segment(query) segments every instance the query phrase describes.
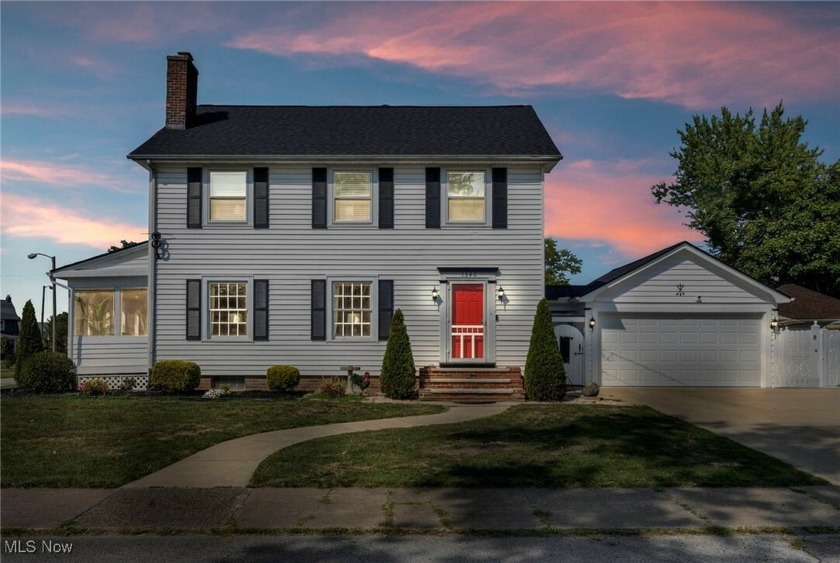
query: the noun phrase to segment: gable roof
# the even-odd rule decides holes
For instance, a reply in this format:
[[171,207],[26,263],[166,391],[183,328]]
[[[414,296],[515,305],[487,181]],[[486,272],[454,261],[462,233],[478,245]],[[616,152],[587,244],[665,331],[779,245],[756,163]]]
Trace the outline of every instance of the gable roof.
[[16,310],[11,300],[11,296],[7,296],[4,300],[0,300],[0,319],[4,320],[15,320],[19,321],[20,317],[17,315]]
[[506,157],[539,160],[555,164],[562,156],[531,106],[442,107],[432,106],[280,106],[199,105],[195,122],[185,129],[162,129],[128,155],[129,159],[222,158],[382,157]]
[[686,241],[678,243],[611,271],[591,283],[586,287],[587,291],[580,298],[584,301],[591,301],[603,288],[615,285],[654,264],[678,252],[686,250],[699,259],[705,261],[711,266],[724,271],[742,280],[748,284],[760,290],[777,303],[786,303],[790,300],[788,296],[773,289],[719,260],[707,252]]
[[840,320],[840,299],[835,298],[794,284],[785,284],[777,288],[777,290],[793,298],[793,301],[779,306],[779,316],[789,319],[803,321],[829,321]]
[[56,277],[63,279],[110,277],[129,277],[146,276],[148,272],[148,260],[149,248],[148,241],[143,241],[132,246],[101,254],[57,268],[51,272]]

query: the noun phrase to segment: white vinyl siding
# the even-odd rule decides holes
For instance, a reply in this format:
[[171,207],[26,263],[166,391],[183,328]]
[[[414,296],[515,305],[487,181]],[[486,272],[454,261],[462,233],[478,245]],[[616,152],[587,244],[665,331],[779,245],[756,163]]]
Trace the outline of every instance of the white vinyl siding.
[[[378,341],[377,325],[372,327],[370,339],[310,340],[310,292],[312,279],[327,279],[329,283],[341,281],[371,281],[376,294],[376,278],[394,281],[394,307],[404,312],[416,365],[437,365],[440,360],[440,320],[443,308],[430,300],[431,287],[440,287],[439,267],[496,266],[508,300],[504,305],[497,305],[496,365],[524,366],[537,302],[543,297],[543,176],[539,165],[508,166],[509,200],[509,229],[492,230],[483,225],[437,230],[425,229],[425,166],[440,166],[454,170],[472,170],[471,165],[459,164],[448,166],[433,162],[394,166],[394,229],[330,227],[322,230],[312,230],[312,166],[275,165],[270,168],[270,228],[257,231],[246,226],[231,226],[223,230],[186,228],[186,168],[158,166],[158,230],[167,234],[171,259],[157,262],[158,283],[156,351],[157,360],[192,358],[201,365],[202,375],[263,377],[268,366],[281,362],[297,366],[304,376],[341,375],[340,365],[358,365],[378,376],[386,343]],[[244,274],[269,281],[269,340],[224,342],[217,346],[185,339],[186,279],[202,278],[208,270],[221,281],[240,280]],[[377,216],[375,180],[379,162],[363,168],[374,173],[374,223]],[[328,321],[327,336],[331,335],[332,324]]]

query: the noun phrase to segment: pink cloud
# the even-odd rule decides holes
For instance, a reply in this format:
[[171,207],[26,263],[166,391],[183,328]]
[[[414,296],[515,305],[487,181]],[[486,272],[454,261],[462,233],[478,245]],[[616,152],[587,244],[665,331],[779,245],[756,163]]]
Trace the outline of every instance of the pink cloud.
[[68,187],[80,187],[91,186],[104,187],[116,191],[126,193],[136,193],[139,189],[124,187],[126,183],[124,179],[99,172],[84,166],[76,165],[69,165],[53,162],[26,160],[17,160],[1,159],[0,164],[0,171],[4,184],[10,181],[36,182],[53,186]]
[[98,217],[87,217],[75,211],[45,200],[6,193],[0,195],[3,216],[2,231],[4,236],[15,237],[37,237],[50,239],[63,244],[78,244],[100,249],[105,248],[119,240],[143,240],[147,228],[140,225],[106,222]]
[[684,219],[671,207],[655,204],[649,188],[664,178],[642,171],[645,163],[625,160],[601,162],[587,160],[560,164],[546,180],[546,236],[568,239],[584,242],[604,243],[629,256],[642,256],[683,240],[702,242],[703,236],[683,225]]
[[431,72],[468,77],[492,85],[506,94],[526,93],[533,88],[552,86],[607,91],[622,97],[662,100],[690,108],[709,108],[736,101],[770,105],[782,99],[813,100],[835,95],[840,88],[840,76],[837,72],[840,44],[836,30],[822,25],[818,11],[808,26],[790,15],[794,9],[761,4],[548,2],[544,3],[442,3],[325,5],[323,17],[315,21],[291,14],[282,24],[265,27],[235,38],[228,46],[283,56],[298,54],[357,55],[417,67]]

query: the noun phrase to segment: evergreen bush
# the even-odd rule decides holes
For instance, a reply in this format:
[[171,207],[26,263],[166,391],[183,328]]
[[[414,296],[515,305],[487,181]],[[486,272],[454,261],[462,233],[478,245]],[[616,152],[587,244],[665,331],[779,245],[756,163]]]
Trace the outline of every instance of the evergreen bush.
[[22,362],[20,374],[16,376],[17,383],[21,389],[35,393],[53,393],[70,391],[74,389],[75,383],[76,368],[71,359],[64,354],[49,352],[37,352]]
[[410,341],[402,311],[397,309],[392,318],[388,340],[382,364],[380,379],[381,390],[387,397],[395,399],[405,399],[414,397],[416,384],[415,379],[415,366]]
[[566,382],[564,365],[552,324],[550,308],[547,299],[542,299],[538,305],[534,321],[529,348],[524,371],[524,381],[527,400],[554,401],[562,399],[566,392]]
[[0,362],[2,362],[2,367],[6,369],[11,368],[15,363],[15,342],[12,338],[2,337],[0,340]]
[[277,365],[268,368],[266,375],[266,383],[269,389],[283,393],[286,393],[299,384],[300,380],[300,372],[298,368],[288,365]]
[[156,390],[170,391],[178,393],[192,391],[199,385],[201,373],[200,368],[196,363],[178,360],[167,360],[156,362],[152,369],[151,376],[151,387]]
[[35,316],[35,311],[31,301],[29,299],[24,306],[21,319],[16,354],[15,374],[16,380],[22,372],[24,365],[29,357],[44,350],[43,338]]

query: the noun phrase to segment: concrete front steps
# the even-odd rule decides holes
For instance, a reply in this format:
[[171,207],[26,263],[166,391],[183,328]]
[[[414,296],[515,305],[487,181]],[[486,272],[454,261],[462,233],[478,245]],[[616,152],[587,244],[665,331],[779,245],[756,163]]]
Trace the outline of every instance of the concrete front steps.
[[524,401],[525,397],[522,374],[519,367],[486,368],[472,367],[446,367],[426,366],[419,369],[419,396],[420,400],[471,403],[502,401]]

